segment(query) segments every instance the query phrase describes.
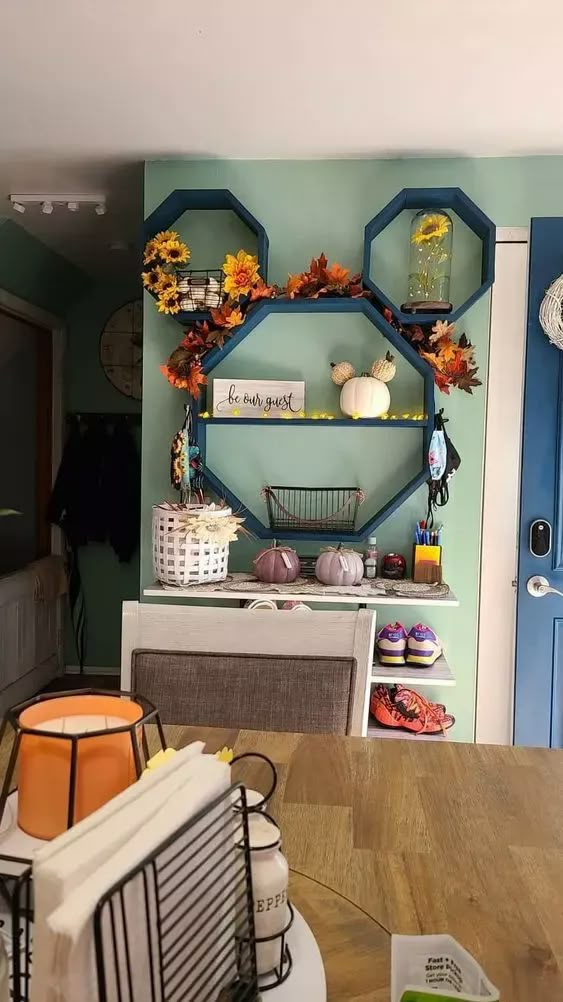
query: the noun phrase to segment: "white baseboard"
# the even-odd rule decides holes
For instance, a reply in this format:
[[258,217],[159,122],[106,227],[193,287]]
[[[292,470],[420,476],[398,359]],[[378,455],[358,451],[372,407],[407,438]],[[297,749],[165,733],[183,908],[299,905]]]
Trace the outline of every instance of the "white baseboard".
[[[84,666],[83,674],[86,675],[94,674],[116,676],[120,676],[120,668],[111,666]],[[80,669],[79,665],[65,665],[63,674],[80,674]]]

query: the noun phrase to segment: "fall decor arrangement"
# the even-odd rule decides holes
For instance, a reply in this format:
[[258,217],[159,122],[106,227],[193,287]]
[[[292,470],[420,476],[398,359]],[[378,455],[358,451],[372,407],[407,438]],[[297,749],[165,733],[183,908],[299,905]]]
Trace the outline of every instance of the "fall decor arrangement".
[[[324,252],[312,259],[306,271],[289,275],[285,286],[267,284],[260,275],[257,257],[241,249],[235,255],[227,254],[222,266],[223,281],[221,305],[210,310],[210,320],[193,322],[186,331],[184,337],[160,371],[174,387],[187,391],[195,399],[199,398],[201,388],[207,382],[202,363],[211,350],[222,347],[233,334],[256,304],[264,299],[368,298],[379,309],[387,322],[407,340],[434,369],[436,386],[445,393],[456,387],[470,393],[475,386],[482,385],[477,378],[473,346],[463,333],[456,342],[453,337],[455,325],[440,320],[435,326],[405,325],[399,322],[388,308],[382,308],[373,294],[363,285],[361,273],[352,273],[337,262],[330,264]],[[158,295],[158,311],[174,315],[182,308],[178,280],[173,270],[176,266],[189,260],[189,248],[179,240],[175,231],[165,231],[146,243],[144,260],[150,267],[143,275],[144,285]],[[446,223],[429,220],[417,239],[419,243],[434,246],[431,240],[444,240]],[[352,378],[350,363],[341,362],[333,368],[333,382],[342,386]],[[392,371],[384,366],[387,359],[374,364],[381,365],[380,374],[375,377],[383,383],[393,377],[383,378],[381,374]],[[434,217],[443,216],[449,219],[445,213],[433,213]]]
[[244,519],[235,515],[228,506],[212,504],[175,504],[164,502],[153,507],[152,537],[153,541],[153,567],[155,578],[167,586],[176,587],[221,581],[227,577],[229,544],[237,539],[239,532],[248,534],[243,525]]
[[371,370],[371,376],[367,371],[356,377],[354,367],[348,362],[331,363],[332,372],[331,377],[335,384],[342,387],[340,397],[340,407],[344,415],[354,419],[367,418],[376,418],[389,412],[390,400],[390,394],[386,384],[393,379],[396,373],[396,368],[393,356],[388,351],[386,357],[373,363]]

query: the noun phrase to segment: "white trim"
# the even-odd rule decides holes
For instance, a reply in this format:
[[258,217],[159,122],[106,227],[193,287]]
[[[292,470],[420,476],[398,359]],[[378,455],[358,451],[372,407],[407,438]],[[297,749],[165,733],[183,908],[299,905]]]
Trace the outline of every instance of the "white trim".
[[[243,601],[261,599],[268,599],[281,602],[298,601],[310,604],[330,604],[364,606],[369,607],[381,605],[401,606],[454,607],[459,606],[459,600],[451,591],[442,598],[426,597],[420,594],[408,596],[391,593],[387,594],[376,592],[371,596],[345,593],[339,594],[336,587],[333,592],[313,593],[307,590],[284,593],[263,590],[251,591],[242,591],[226,589],[217,590],[213,585],[192,585],[184,587],[165,586],[156,581],[152,586],[143,590],[144,597],[156,597],[176,602],[180,599],[194,599],[204,598],[208,601],[217,601],[230,600]],[[234,572],[231,576],[234,583],[239,579],[248,580],[248,574]]]
[[528,252],[528,230],[520,228],[507,228],[497,231],[496,274],[491,300],[490,346],[486,412],[478,653],[477,660],[475,737],[477,742],[511,745],[513,737],[514,662],[515,647],[517,544],[518,537],[522,408],[526,325]]
[[529,227],[497,227],[496,232],[496,243],[528,243],[529,237]]

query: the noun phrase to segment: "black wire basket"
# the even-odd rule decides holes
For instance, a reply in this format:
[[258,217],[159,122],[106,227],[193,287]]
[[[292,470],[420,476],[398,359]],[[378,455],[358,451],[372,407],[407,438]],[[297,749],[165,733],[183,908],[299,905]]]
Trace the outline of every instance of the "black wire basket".
[[[234,785],[161,844],[99,899],[93,922],[96,972],[99,1002],[106,1002],[117,997],[121,1002],[135,1002],[141,975],[135,960],[143,957],[143,998],[156,1002],[256,1002],[259,998],[246,797],[244,787]],[[11,996],[14,1002],[29,1002],[32,971],[33,909],[32,869],[29,860],[0,855],[0,927],[11,963]],[[282,938],[282,955],[288,950]]]
[[321,488],[274,486],[265,486],[260,494],[267,505],[270,527],[274,532],[291,531],[297,534],[311,532],[337,536],[355,530],[357,516],[360,504],[365,500],[365,493],[357,487]]
[[178,292],[180,296],[180,309],[187,312],[206,311],[220,307],[223,300],[225,275],[221,269],[209,270],[177,269],[176,271]]

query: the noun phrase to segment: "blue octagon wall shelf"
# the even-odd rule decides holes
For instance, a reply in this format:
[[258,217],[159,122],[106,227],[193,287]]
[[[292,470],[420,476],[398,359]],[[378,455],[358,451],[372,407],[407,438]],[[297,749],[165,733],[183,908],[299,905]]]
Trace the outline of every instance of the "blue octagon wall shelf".
[[[144,222],[144,237],[145,243],[159,232],[171,228],[183,213],[189,210],[231,210],[240,218],[255,235],[257,239],[257,253],[261,276],[267,281],[268,253],[269,243],[265,228],[236,197],[228,189],[175,189],[151,214]],[[184,311],[172,316],[176,321],[185,327],[197,320],[209,319],[210,315],[209,311]]]
[[[292,427],[297,425],[320,426],[329,424],[352,429],[357,426],[384,427],[388,429],[411,427],[421,428],[422,434],[420,470],[389,502],[353,533],[337,535],[340,541],[350,541],[363,539],[392,513],[428,479],[427,454],[433,428],[434,410],[434,379],[432,369],[418,354],[406,340],[387,323],[374,305],[366,299],[348,299],[329,298],[316,300],[264,300],[253,309],[235,335],[227,341],[222,349],[216,349],[207,356],[203,367],[206,374],[211,373],[215,366],[226,357],[270,314],[327,313],[355,314],[362,313],[379,330],[395,349],[423,376],[425,421],[368,419],[353,420],[348,418],[330,420],[308,418],[287,420],[269,418],[266,423],[262,418],[197,418],[195,423],[197,443],[203,459],[205,477],[211,489],[245,517],[247,528],[260,538],[272,538],[275,534],[253,514],[206,465],[206,430],[208,425],[229,424],[249,425],[254,423]],[[331,538],[333,534],[320,532],[298,533],[288,531],[275,533],[276,538],[285,539],[306,538],[316,540]],[[195,413],[197,406],[194,402],[193,407]]]
[[[369,221],[365,228],[363,270],[364,285],[371,290],[383,304],[389,308],[398,320],[405,324],[427,324],[442,320],[455,321],[465,312],[490,288],[494,280],[495,225],[460,188],[406,188],[401,191],[375,216]],[[406,313],[389,299],[370,277],[372,249],[373,242],[403,210],[450,209],[480,238],[482,244],[481,283],[466,301],[454,308],[450,314]]]

